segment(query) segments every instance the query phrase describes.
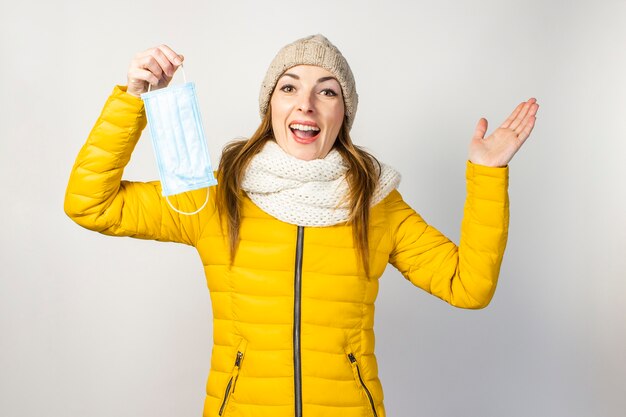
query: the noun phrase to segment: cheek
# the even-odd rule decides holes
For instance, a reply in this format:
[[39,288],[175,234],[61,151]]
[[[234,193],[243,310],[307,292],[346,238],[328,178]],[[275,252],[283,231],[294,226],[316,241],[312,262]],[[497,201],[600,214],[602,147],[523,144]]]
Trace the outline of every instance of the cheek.
[[280,103],[276,103],[273,99],[270,103],[271,114],[271,118],[272,126],[274,129],[278,128],[281,124],[281,120],[284,120],[285,117],[284,110],[281,106]]
[[334,110],[328,114],[328,126],[329,128],[326,133],[326,142],[324,146],[329,150],[333,147],[337,139],[343,123],[344,115],[343,107]]
[[272,125],[277,124],[279,125],[284,123],[289,114],[290,110],[288,104],[280,101],[281,100],[271,100],[270,104],[272,116]]
[[275,115],[273,113],[271,122],[273,135],[274,139],[279,143],[283,143],[286,139],[285,140],[286,133],[284,127],[284,123],[281,123],[281,121],[277,119]]
[[333,126],[333,130],[337,130],[338,132],[344,120],[345,113],[343,104],[336,106],[329,112],[328,116],[332,126]]

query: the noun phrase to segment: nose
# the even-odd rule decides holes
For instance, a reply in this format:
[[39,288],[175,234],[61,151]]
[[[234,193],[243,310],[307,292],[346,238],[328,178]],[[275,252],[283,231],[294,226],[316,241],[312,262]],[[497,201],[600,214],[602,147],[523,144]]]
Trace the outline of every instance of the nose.
[[313,94],[311,93],[304,93],[306,94],[302,94],[298,102],[298,110],[306,114],[309,114],[314,112],[315,108]]

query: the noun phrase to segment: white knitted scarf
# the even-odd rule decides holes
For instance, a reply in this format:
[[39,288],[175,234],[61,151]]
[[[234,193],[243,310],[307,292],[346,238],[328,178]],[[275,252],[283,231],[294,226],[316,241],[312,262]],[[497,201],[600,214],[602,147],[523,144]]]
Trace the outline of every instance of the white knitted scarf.
[[[256,205],[275,218],[288,223],[303,226],[329,226],[345,222],[349,219],[349,203],[347,199],[349,188],[345,175],[348,167],[337,150],[333,149],[325,158],[308,161],[301,160],[288,154],[274,141],[268,140],[261,151],[251,159],[243,179],[242,188]],[[382,170],[379,181],[371,200],[371,207],[383,200],[400,183],[400,174],[392,168],[381,163]]]

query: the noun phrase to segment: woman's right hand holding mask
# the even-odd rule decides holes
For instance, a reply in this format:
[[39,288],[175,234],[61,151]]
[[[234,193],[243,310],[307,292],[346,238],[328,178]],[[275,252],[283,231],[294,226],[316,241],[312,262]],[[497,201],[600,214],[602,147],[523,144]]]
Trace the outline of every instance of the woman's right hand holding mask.
[[148,91],[148,84],[152,90],[163,88],[167,86],[171,80],[176,70],[182,63],[184,57],[178,54],[166,45],[160,45],[137,54],[132,60],[127,73],[128,82],[127,92],[137,97]]

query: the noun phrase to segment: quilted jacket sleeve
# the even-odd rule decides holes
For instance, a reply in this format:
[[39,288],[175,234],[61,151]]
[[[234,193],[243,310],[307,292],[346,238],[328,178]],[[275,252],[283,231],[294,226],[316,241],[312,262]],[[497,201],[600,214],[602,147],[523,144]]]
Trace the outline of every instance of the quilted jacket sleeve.
[[457,307],[476,309],[486,307],[494,294],[507,240],[509,216],[508,183],[508,168],[492,168],[473,164],[468,161],[466,171],[467,193],[461,230],[460,244],[458,247],[437,230],[429,225],[409,206],[405,203],[396,189],[387,199],[387,208],[390,221],[393,248],[389,260],[406,278],[419,287]]
[[[184,243],[194,245],[198,237],[200,224],[204,217],[213,213],[214,204],[209,204],[199,215],[191,216],[180,215],[170,209],[165,199],[161,195],[160,183],[156,181],[147,183],[122,181],[123,171],[146,123],[146,118],[142,100],[127,93],[125,86],[115,86],[85,144],[79,152],[71,173],[65,197],[64,209],[68,216],[81,226],[104,234]],[[169,197],[170,202],[181,211],[191,212],[202,206],[208,192],[204,189]]]

